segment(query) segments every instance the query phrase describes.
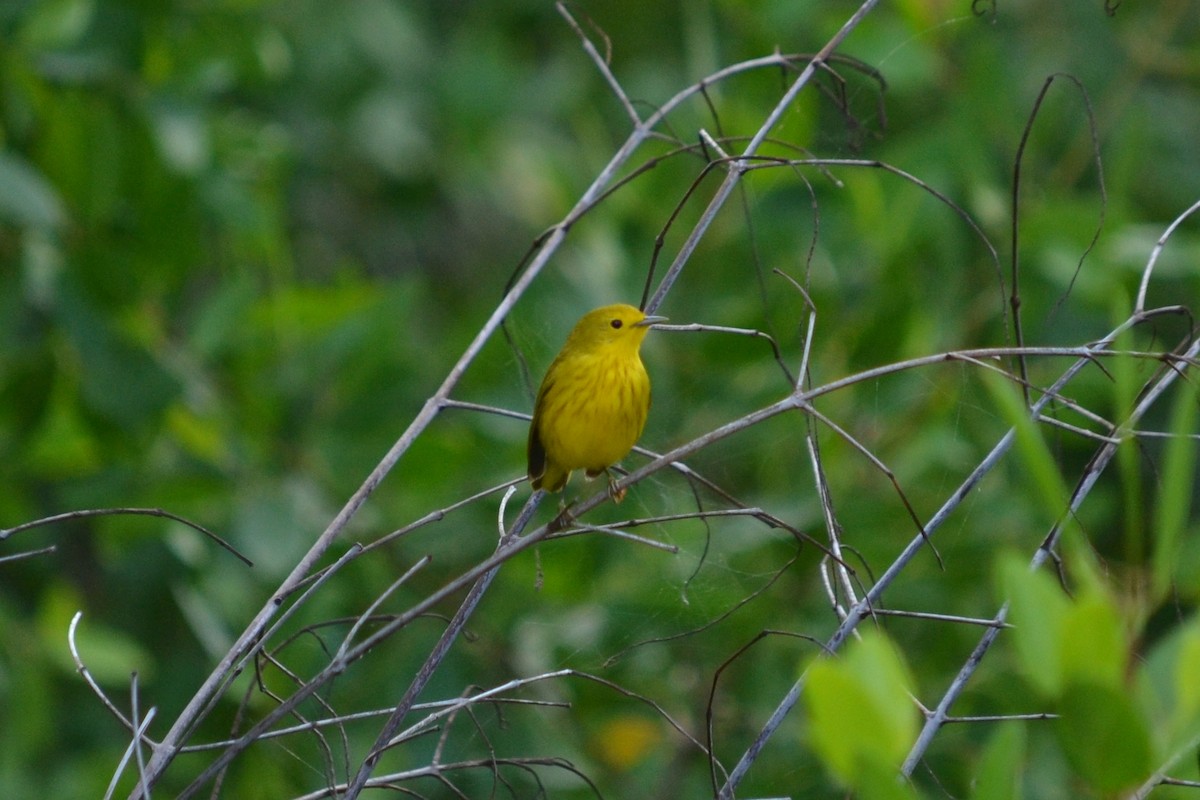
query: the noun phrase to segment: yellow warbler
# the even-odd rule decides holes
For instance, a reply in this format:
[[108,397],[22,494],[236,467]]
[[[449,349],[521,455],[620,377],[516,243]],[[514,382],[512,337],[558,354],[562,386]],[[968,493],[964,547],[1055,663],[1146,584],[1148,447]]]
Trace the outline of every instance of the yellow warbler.
[[588,477],[594,477],[627,455],[642,433],[651,401],[650,381],[638,352],[649,326],[666,318],[647,315],[630,305],[618,304],[600,307],[582,316],[549,368],[539,390],[528,437],[528,472],[533,488],[554,492],[562,490],[574,469],[585,469]]

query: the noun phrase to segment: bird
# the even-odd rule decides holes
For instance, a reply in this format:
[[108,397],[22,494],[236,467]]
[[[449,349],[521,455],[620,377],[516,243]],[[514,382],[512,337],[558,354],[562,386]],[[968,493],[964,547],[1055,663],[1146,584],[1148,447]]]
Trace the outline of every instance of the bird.
[[[585,314],[571,331],[563,347],[549,367],[537,393],[527,444],[528,476],[533,488],[557,493],[565,487],[573,471],[581,468],[592,479],[629,454],[642,433],[651,403],[650,380],[640,356],[640,347],[651,326],[667,318],[647,315],[629,304],[615,304],[599,307]],[[623,493],[614,493],[610,479],[610,494],[619,502]]]

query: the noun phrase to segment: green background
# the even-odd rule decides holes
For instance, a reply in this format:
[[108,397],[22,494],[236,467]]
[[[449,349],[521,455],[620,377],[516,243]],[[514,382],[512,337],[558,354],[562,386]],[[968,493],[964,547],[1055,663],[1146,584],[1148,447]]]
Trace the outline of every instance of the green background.
[[[89,517],[20,533],[0,544],[0,557],[54,545],[55,553],[0,564],[0,785],[6,798],[102,797],[129,738],[80,679],[67,648],[67,623],[80,610],[79,650],[97,680],[126,713],[135,671],[140,709],[156,707],[158,738],[231,642],[436,389],[497,303],[533,241],[566,214],[628,134],[630,123],[568,24],[550,3],[17,0],[0,5],[0,526],[83,508],[159,507],[213,530],[255,562],[250,570],[189,528],[156,517]],[[918,178],[970,214],[999,253],[998,260],[955,211],[912,183],[874,167],[757,169],[724,208],[660,310],[672,320],[768,331],[794,374],[804,351],[806,301],[775,269],[805,284],[818,314],[809,365],[814,386],[899,360],[959,348],[1012,345],[1008,304],[1013,157],[1046,78],[1056,78],[1031,133],[1022,165],[1019,263],[1024,343],[1072,346],[1097,339],[1129,314],[1143,268],[1165,227],[1200,197],[1200,6],[1187,0],[1146,4],[1000,2],[975,16],[967,3],[907,1],[879,6],[838,51],[884,78],[843,61],[786,110],[764,154],[881,160]],[[597,675],[655,703],[703,742],[710,691],[714,752],[729,768],[820,645],[837,624],[818,575],[819,551],[749,518],[664,522],[634,531],[678,547],[675,555],[595,533],[546,544],[508,564],[422,700],[566,668]],[[455,399],[528,412],[534,384],[578,315],[608,301],[638,302],[661,234],[656,278],[671,261],[724,173],[702,176],[701,127],[736,154],[795,75],[772,67],[721,83],[681,107],[620,173],[654,164],[586,214],[452,393]],[[480,707],[450,724],[441,759],[567,758],[608,797],[700,797],[710,793],[708,761],[647,703],[582,677],[549,679],[515,696],[569,706]],[[712,1],[675,4],[604,2],[570,7],[642,115],[715,70],[747,58],[818,50],[854,10],[852,3]],[[926,520],[1007,428],[976,367],[955,362],[858,383],[824,397],[816,405],[889,466],[919,516]],[[274,643],[295,676],[312,675],[337,645],[351,619],[424,554],[434,560],[380,609],[397,614],[490,553],[500,498],[495,492],[356,561],[306,604]],[[945,570],[922,554],[884,597],[888,607],[976,616],[995,614],[994,559],[1007,546],[1029,557],[1056,518],[1020,461],[1006,461],[938,534]],[[790,387],[765,341],[725,333],[652,333],[643,351],[656,397],[642,445],[661,452],[783,397]],[[498,415],[448,409],[417,439],[329,556],[523,474],[525,423]],[[1146,591],[1163,442],[1146,437],[1101,482],[1077,519],[1149,642],[1166,634],[1195,602],[1200,550],[1185,537],[1170,597]],[[826,536],[801,414],[786,414],[701,450],[687,464],[729,493],[823,542]],[[867,585],[916,533],[893,484],[850,444],[820,427],[821,456],[851,565]],[[224,796],[277,798],[318,790],[359,763],[380,725],[371,718],[320,741],[305,734],[258,744],[233,763]],[[341,713],[392,706],[444,625],[433,615],[401,631],[321,693]],[[835,795],[797,710],[747,776],[744,797]],[[979,629],[888,617],[923,702],[934,704],[978,637]],[[663,470],[587,518],[590,523],[726,507],[720,496]],[[450,774],[464,795],[585,797],[595,794],[568,769],[540,766]],[[918,787],[965,796],[991,725],[947,728],[916,775]],[[1042,710],[1003,645],[985,664],[955,713],[1000,714]],[[1148,305],[1191,304],[1199,289],[1196,223],[1182,225],[1158,261]],[[1119,421],[1129,406],[1109,368],[1088,370],[1069,394],[1101,416]],[[1029,797],[1078,797],[1063,760],[1030,745]],[[1062,428],[1044,434],[1069,487],[1097,444]],[[1190,323],[1175,315],[1138,329],[1128,347],[1172,348]],[[245,677],[198,731],[196,743],[228,736]],[[429,764],[436,733],[390,752],[381,772]],[[174,763],[158,795],[177,793],[210,757],[194,754]],[[1033,359],[1030,380],[1044,386],[1067,362]],[[262,688],[286,694],[292,681],[267,667]],[[435,798],[454,794],[428,778],[407,787]],[[1157,365],[1126,359],[1135,386]],[[1165,430],[1168,404],[1138,427]],[[567,497],[593,493],[577,476]],[[1102,155],[1103,194],[1088,112]],[[274,704],[254,693],[251,716]]]

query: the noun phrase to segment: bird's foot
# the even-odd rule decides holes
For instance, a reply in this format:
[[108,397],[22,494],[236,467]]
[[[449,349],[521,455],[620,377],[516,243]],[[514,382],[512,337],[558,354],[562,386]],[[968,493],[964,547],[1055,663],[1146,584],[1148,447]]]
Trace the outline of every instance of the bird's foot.
[[574,521],[574,517],[564,500],[560,499],[559,506],[559,512],[555,518],[549,523],[548,528],[549,532],[553,533],[562,530],[567,527]]
[[622,502],[627,493],[627,487],[617,487],[617,481],[610,473],[608,476],[608,494],[614,503],[618,504]]

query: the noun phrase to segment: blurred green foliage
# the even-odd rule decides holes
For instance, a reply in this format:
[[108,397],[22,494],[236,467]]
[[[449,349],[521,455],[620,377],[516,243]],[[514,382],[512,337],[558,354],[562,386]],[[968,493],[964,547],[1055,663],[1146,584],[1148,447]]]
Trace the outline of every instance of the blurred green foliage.
[[876,631],[870,631],[846,648],[845,658],[820,660],[808,670],[805,696],[812,744],[841,784],[869,796],[877,796],[879,789],[871,784],[898,785],[895,776],[918,731],[917,711],[909,699],[913,684],[899,651],[891,641]]
[[[496,304],[533,240],[566,214],[631,126],[566,22],[546,0],[512,2],[15,0],[0,4],[0,526],[81,508],[160,507],[216,531],[256,563],[249,570],[191,528],[158,517],[89,517],[21,533],[0,544],[0,557],[55,544],[55,553],[0,564],[0,785],[6,798],[101,797],[129,738],[82,682],[65,646],[68,621],[80,609],[79,653],[126,714],[135,671],[140,708],[156,707],[159,738],[221,655],[444,378]],[[814,386],[905,357],[1013,342],[1006,315],[1013,158],[1042,83],[1067,72],[1088,92],[1057,78],[1029,135],[1020,188],[1020,307],[1027,344],[1077,344],[1098,338],[1127,313],[1155,239],[1200,196],[1200,19],[1196,2],[1031,4],[906,1],[880,5],[846,41],[840,61],[782,117],[765,154],[884,160],[942,193],[978,222],[999,256],[952,209],[916,184],[878,168],[756,169],[719,216],[662,309],[674,321],[756,328],[774,335],[790,370],[801,362],[806,302],[777,268],[804,284],[818,312],[811,368]],[[728,769],[819,647],[773,633],[732,659],[763,630],[825,638],[836,625],[814,568],[821,554],[757,522],[734,518],[639,529],[680,548],[673,555],[598,534],[562,539],[509,563],[422,700],[566,667],[599,675],[655,702],[702,742],[710,692],[714,752]],[[707,202],[720,170],[682,202],[705,163],[696,150],[662,160],[588,212],[453,393],[457,399],[527,412],[531,388],[576,317],[603,302],[638,300],[661,234],[660,276]],[[546,756],[567,758],[608,797],[701,797],[710,792],[709,762],[646,704],[584,678],[562,678],[522,694],[571,708],[507,707],[453,720],[441,759]],[[1196,663],[1195,637],[1177,631],[1199,596],[1193,444],[1130,441],[1076,519],[1148,643],[1183,641],[1181,663]],[[571,6],[642,115],[717,68],[775,52],[815,52],[846,20],[851,4],[721,0],[704,3],[608,3]],[[856,384],[815,404],[890,467],[917,513],[926,520],[1007,427],[976,367],[955,362]],[[353,563],[281,631],[279,659],[302,678],[324,665],[346,626],[304,627],[359,614],[421,555],[434,559],[385,605],[397,614],[492,551],[498,502],[490,495]],[[947,570],[922,555],[885,596],[889,607],[991,617],[999,602],[988,586],[1001,545],[1031,554],[1055,518],[1018,458],[992,475],[937,538]],[[661,452],[777,399],[790,388],[764,340],[716,333],[651,335],[644,350],[656,391],[644,444]],[[519,420],[456,409],[442,411],[355,519],[351,534],[365,542],[522,473],[525,425]],[[772,419],[698,452],[690,467],[823,542],[821,510],[799,414]],[[941,732],[915,780],[964,797],[977,773],[1005,777],[1026,757],[1026,797],[1081,797],[1059,750],[1038,745],[1055,732],[1034,722],[1015,735],[1006,726],[956,725]],[[891,484],[856,448],[822,428],[822,463],[852,563],[865,584],[916,532]],[[623,174],[710,132],[735,154],[793,77],[774,68],[733,78],[680,109]],[[319,789],[346,769],[309,736],[252,747],[226,776],[225,796],[279,798]],[[430,616],[349,670],[321,697],[342,710],[392,706],[443,627]],[[922,700],[933,704],[980,636],[977,628],[887,617]],[[781,729],[745,780],[744,796],[830,796],[836,792],[795,724]],[[960,715],[1036,712],[1045,675],[1014,687],[1016,654],[1005,638],[954,709]],[[1087,369],[1070,394],[1098,414],[1119,420],[1156,364],[1126,358]],[[592,521],[718,507],[719,499],[661,471]],[[1199,293],[1195,224],[1180,227],[1159,260],[1148,304],[1189,304]],[[1051,428],[1040,463],[1072,486],[1097,443]],[[1139,427],[1190,433],[1195,396],[1181,392]],[[228,737],[246,674],[195,735],[196,743]],[[549,797],[593,797],[586,783],[560,767],[535,769]],[[1179,340],[1188,322],[1166,316],[1128,336],[1129,349]],[[427,736],[387,754],[386,771],[427,765],[438,743]],[[190,754],[173,765],[161,794],[178,792],[209,758]],[[495,776],[483,768],[452,776],[467,796],[489,796]],[[362,759],[379,725],[377,720],[347,726],[350,758]],[[533,796],[533,772],[509,770],[512,797]],[[1033,383],[1051,382],[1065,361],[1031,361]],[[293,679],[267,669],[263,685],[286,694]],[[1105,194],[1093,156],[1089,108],[1101,146]],[[430,797],[448,790],[429,779],[412,785]],[[252,712],[274,704],[253,691]]]

